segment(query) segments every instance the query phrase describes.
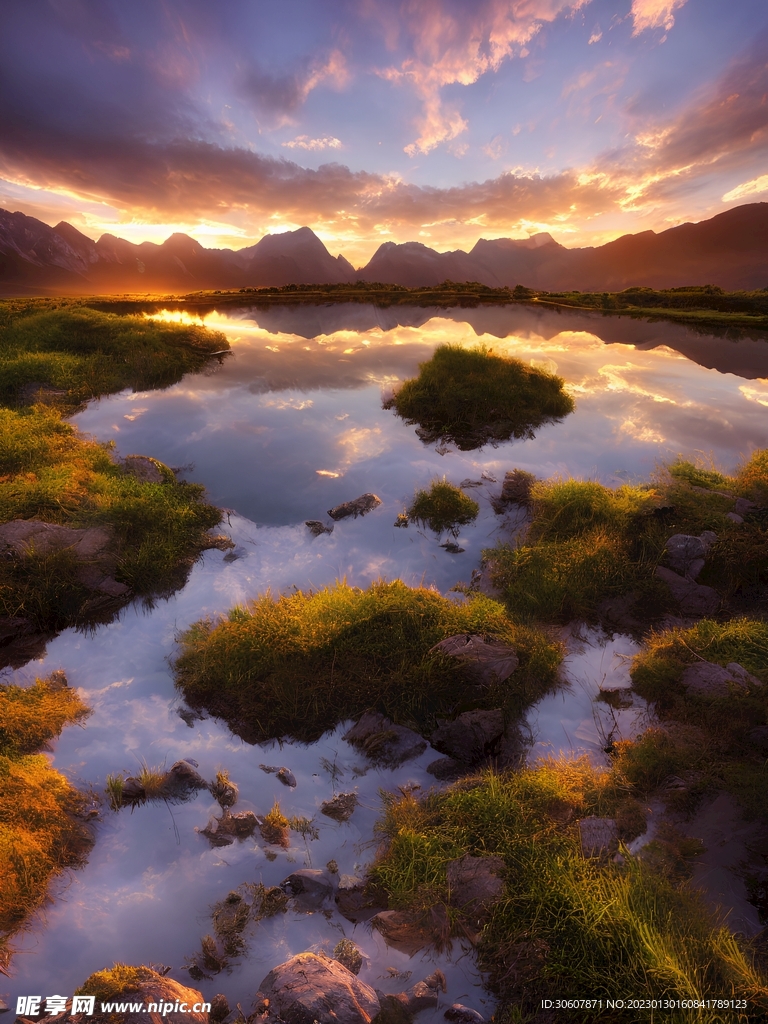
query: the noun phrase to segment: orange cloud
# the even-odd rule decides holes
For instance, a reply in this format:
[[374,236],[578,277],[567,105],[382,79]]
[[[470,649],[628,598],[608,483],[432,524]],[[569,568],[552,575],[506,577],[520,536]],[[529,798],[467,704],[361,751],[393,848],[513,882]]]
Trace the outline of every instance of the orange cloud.
[[633,35],[636,36],[645,30],[659,28],[669,31],[674,25],[675,21],[673,12],[685,5],[686,0],[633,0],[631,11],[631,16],[633,20]]

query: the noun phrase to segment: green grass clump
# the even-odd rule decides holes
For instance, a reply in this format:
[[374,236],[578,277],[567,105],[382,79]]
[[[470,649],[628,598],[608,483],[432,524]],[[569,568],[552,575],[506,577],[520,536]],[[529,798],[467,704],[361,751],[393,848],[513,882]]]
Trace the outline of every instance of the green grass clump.
[[458,345],[439,345],[430,360],[420,365],[418,377],[405,382],[385,407],[394,409],[407,423],[419,425],[419,434],[427,444],[439,439],[455,443],[460,450],[479,449],[484,443],[504,441],[514,438],[533,438],[535,430],[545,423],[561,418],[573,411],[574,401],[563,389],[562,379],[537,368],[531,367],[515,359],[494,355],[484,347],[466,349]]
[[119,963],[115,963],[112,968],[95,972],[75,991],[75,995],[91,995],[96,997],[97,1003],[113,1001],[125,994],[139,991],[142,983],[159,980],[160,976],[150,968],[143,966],[135,966]]
[[[220,521],[221,512],[203,501],[203,487],[182,483],[151,484],[139,481],[114,462],[107,448],[85,438],[62,420],[58,411],[38,406],[18,411],[0,408],[0,522],[34,519],[76,528],[105,527],[113,532],[114,542],[101,568],[138,595],[168,594],[184,582],[190,567],[204,545],[206,532]],[[99,608],[93,605],[94,592],[82,581],[82,566],[67,550],[48,554],[38,553],[0,560],[0,616],[24,618],[34,632],[46,633],[89,621],[98,621]]]
[[[74,692],[60,685],[57,673],[48,680],[39,680],[31,687],[0,686],[0,933],[7,937],[21,925],[26,917],[44,903],[49,882],[58,872],[81,864],[92,842],[92,837],[78,816],[86,802],[64,776],[52,768],[45,756],[36,753],[60,733],[64,725],[82,721],[90,712]],[[0,954],[5,940],[0,937]]]
[[729,484],[728,478],[716,471],[703,468],[688,461],[680,460],[668,466],[668,471],[675,480],[682,481],[694,486],[702,487],[713,490],[727,488]]
[[22,304],[5,304],[0,316],[0,404],[11,405],[29,400],[25,392],[38,385],[64,393],[57,399],[64,409],[76,407],[91,398],[129,388],[140,390],[167,387],[179,381],[185,373],[199,371],[214,352],[230,348],[223,334],[200,326],[150,320],[140,316],[120,316],[90,308],[77,302],[64,303],[57,309],[46,309],[43,302]]
[[[374,868],[375,881],[389,894],[390,905],[426,917],[441,903],[456,935],[462,932],[461,912],[451,906],[445,871],[449,861],[466,854],[501,856],[507,869],[503,894],[493,907],[478,947],[479,963],[501,1003],[497,1013],[501,1020],[517,1006],[522,1014],[535,1012],[543,991],[558,993],[561,998],[694,998],[703,991],[752,1000],[751,1011],[768,1010],[768,984],[763,972],[755,967],[748,952],[728,930],[712,922],[699,899],[675,874],[626,855],[624,864],[581,856],[576,819],[609,810],[620,782],[613,772],[600,775],[585,762],[548,762],[539,767],[501,775],[488,772],[418,801],[412,794],[387,796],[381,830],[387,843]],[[714,1023],[731,1019],[724,1012],[704,1011],[696,1019]],[[659,1016],[652,1010],[637,1009],[631,1019],[646,1022]],[[686,1012],[664,1011],[664,1021],[687,1021]],[[582,1008],[568,1019],[583,1021],[593,1018]]]
[[432,481],[429,490],[418,489],[408,510],[408,517],[427,526],[438,534],[446,530],[457,537],[460,527],[473,523],[479,513],[479,505],[457,486],[449,483],[445,479]]
[[[401,582],[376,582],[364,591],[341,583],[316,592],[300,592],[274,599],[267,593],[246,606],[233,608],[225,619],[199,621],[180,636],[180,654],[175,666],[177,684],[192,707],[203,707],[225,719],[234,732],[253,742],[284,736],[311,742],[340,722],[374,709],[422,731],[434,728],[437,716],[446,716],[469,700],[469,706],[506,707],[512,716],[521,711],[555,684],[561,646],[538,631],[511,623],[498,603],[480,595],[463,603],[453,602],[425,588],[410,588]],[[478,692],[466,669],[453,660],[429,650],[443,638],[460,633],[471,633],[497,637],[517,648],[521,665],[505,684]]]

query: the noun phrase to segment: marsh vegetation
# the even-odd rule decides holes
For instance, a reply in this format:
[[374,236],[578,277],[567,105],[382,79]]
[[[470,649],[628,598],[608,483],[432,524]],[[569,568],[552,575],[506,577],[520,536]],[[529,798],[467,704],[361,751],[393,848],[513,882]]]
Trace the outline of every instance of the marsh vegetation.
[[444,480],[434,480],[428,489],[418,489],[411,504],[407,510],[408,518],[428,527],[437,534],[447,531],[457,537],[460,527],[468,525],[475,521],[479,513],[479,505],[460,488]]
[[438,345],[430,360],[420,364],[418,377],[405,381],[383,407],[392,409],[409,424],[418,424],[418,436],[426,443],[441,441],[455,444],[462,451],[477,449],[488,443],[532,437],[535,430],[544,424],[562,418],[574,410],[573,399],[564,391],[562,379],[539,368],[528,366],[516,359],[495,355],[485,347],[470,349],[457,345]]

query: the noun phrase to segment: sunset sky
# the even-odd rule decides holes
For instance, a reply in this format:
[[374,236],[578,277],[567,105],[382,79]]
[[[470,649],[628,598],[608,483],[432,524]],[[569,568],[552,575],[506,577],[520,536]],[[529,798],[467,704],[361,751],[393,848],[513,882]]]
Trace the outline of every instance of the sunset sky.
[[54,223],[65,218],[93,238],[107,231],[135,241],[161,241],[176,229],[189,232],[205,245],[241,248],[268,233],[309,224],[331,249],[362,265],[384,240],[419,240],[440,250],[471,247],[479,237],[522,237],[545,229],[565,245],[599,244],[620,234],[703,219],[745,202],[768,200],[768,3],[760,0],[244,0],[6,0],[0,8],[0,206]]

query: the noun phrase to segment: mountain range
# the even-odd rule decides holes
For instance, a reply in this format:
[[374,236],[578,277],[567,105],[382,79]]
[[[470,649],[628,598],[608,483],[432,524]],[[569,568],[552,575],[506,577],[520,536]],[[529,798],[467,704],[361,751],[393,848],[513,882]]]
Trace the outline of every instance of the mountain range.
[[543,232],[524,239],[480,239],[470,251],[438,252],[419,242],[383,242],[366,266],[356,269],[341,255],[334,257],[309,227],[263,237],[258,243],[238,250],[206,248],[186,234],[175,233],[161,244],[147,242],[136,244],[106,233],[95,241],[64,221],[52,227],[23,213],[0,210],[0,294],[85,294],[187,292],[203,289],[254,288],[292,284],[336,284],[361,280],[415,287],[436,285],[446,281],[476,281],[492,287],[523,285],[539,290],[619,291],[632,285],[659,288],[711,284],[730,290],[768,288],[768,202],[739,206],[700,223],[687,223],[658,233],[650,231],[626,235],[599,247],[567,248]]

